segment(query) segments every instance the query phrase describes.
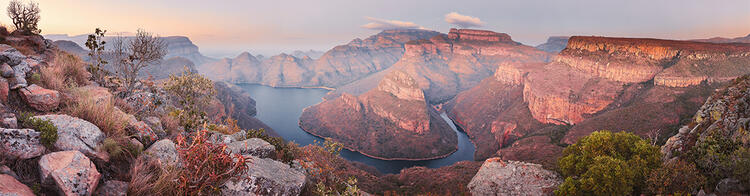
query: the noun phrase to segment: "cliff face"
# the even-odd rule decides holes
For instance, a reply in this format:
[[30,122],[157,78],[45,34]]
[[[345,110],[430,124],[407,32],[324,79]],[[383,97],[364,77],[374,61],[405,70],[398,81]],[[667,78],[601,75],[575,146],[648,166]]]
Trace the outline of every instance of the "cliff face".
[[366,155],[382,159],[402,159],[406,160],[425,159],[431,159],[446,156],[457,149],[457,138],[446,122],[441,119],[436,111],[427,105],[419,88],[414,80],[405,73],[398,71],[394,71],[385,76],[378,88],[369,91],[359,96],[344,94],[336,99],[328,100],[304,110],[300,119],[300,126],[306,131],[322,137],[329,137],[350,149],[359,151]]
[[403,58],[394,65],[394,69],[400,69],[415,78],[419,85],[425,92],[428,102],[440,102],[451,98],[461,91],[471,88],[484,78],[492,75],[499,64],[510,62],[544,62],[549,59],[549,54],[529,46],[522,45],[514,41],[506,34],[488,31],[464,29],[460,30],[452,29],[448,35],[439,35],[426,40],[413,41],[406,44],[406,51]]
[[216,90],[216,98],[222,103],[224,114],[230,116],[237,121],[238,125],[243,129],[266,129],[265,133],[275,137],[279,135],[272,129],[264,123],[257,119],[255,116],[257,112],[256,107],[256,102],[250,96],[250,95],[239,87],[225,82],[215,82],[214,87]]
[[[552,62],[544,64],[530,64],[512,63],[500,64],[492,77],[487,78],[474,88],[462,92],[446,104],[444,108],[457,125],[463,128],[477,148],[475,158],[486,158],[496,151],[498,156],[509,159],[545,164],[553,162],[563,144],[571,144],[596,130],[618,130],[628,131],[644,137],[662,137],[697,109],[702,101],[719,85],[725,82],[725,77],[711,77],[717,73],[726,74],[727,79],[750,71],[738,66],[747,59],[747,44],[717,44],[664,40],[588,37],[573,37],[566,48]],[[702,74],[703,81],[686,87],[682,85],[665,85],[658,80],[659,76],[689,64],[697,70],[682,71],[675,77],[680,80],[688,80],[695,74]]]
[[[346,84],[370,74],[389,68],[403,56],[405,43],[412,40],[429,38],[439,33],[432,31],[409,29],[411,30],[386,30],[365,39],[355,39],[345,45],[339,45],[321,55],[318,59],[303,52],[296,52],[292,55],[283,54],[263,59],[256,59],[244,62],[238,62],[237,59],[244,55],[234,59],[227,59],[203,65],[201,71],[210,77],[223,81],[247,83],[256,83],[274,86],[297,87],[316,87],[320,86],[337,87]],[[233,70],[238,67],[243,67],[237,71]]]

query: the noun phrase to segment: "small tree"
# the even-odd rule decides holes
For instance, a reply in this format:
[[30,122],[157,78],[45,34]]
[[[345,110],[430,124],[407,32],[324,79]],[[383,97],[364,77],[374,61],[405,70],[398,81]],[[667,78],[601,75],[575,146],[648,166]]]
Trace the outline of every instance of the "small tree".
[[143,68],[152,64],[159,63],[166,54],[167,44],[161,38],[143,30],[139,29],[134,37],[126,42],[125,38],[121,37],[114,38],[111,54],[112,54],[114,60],[113,64],[118,75],[124,79],[127,94],[133,92],[139,71]]
[[91,59],[92,63],[88,69],[92,74],[96,82],[103,82],[103,77],[105,76],[105,72],[100,68],[108,62],[104,60],[103,55],[104,54],[106,41],[103,40],[104,36],[105,36],[106,30],[101,30],[100,28],[96,28],[94,34],[90,34],[85,44],[87,48],[91,51],[88,54]]
[[24,5],[18,0],[11,0],[7,8],[7,14],[11,19],[16,29],[26,34],[38,34],[42,32],[38,29],[37,25],[40,19],[40,11],[38,3],[32,1]]
[[211,101],[216,92],[212,81],[199,74],[190,72],[186,66],[184,72],[180,75],[170,75],[170,79],[165,84],[165,90],[175,98],[180,109],[175,108],[170,114],[178,119],[183,127],[187,130],[192,130],[206,122],[206,114],[202,108],[206,108]]

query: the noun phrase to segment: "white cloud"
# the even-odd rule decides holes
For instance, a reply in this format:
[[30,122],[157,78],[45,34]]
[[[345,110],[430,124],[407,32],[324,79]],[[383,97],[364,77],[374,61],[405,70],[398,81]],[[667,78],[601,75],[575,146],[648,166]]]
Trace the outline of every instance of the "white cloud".
[[414,23],[405,21],[391,20],[380,19],[371,17],[366,17],[366,19],[370,21],[370,22],[361,26],[363,28],[371,29],[376,30],[399,29],[424,29],[424,27],[422,27]]
[[480,27],[484,25],[484,21],[483,23],[479,18],[465,15],[462,15],[456,12],[452,12],[445,15],[445,21],[451,24],[457,25],[463,28]]

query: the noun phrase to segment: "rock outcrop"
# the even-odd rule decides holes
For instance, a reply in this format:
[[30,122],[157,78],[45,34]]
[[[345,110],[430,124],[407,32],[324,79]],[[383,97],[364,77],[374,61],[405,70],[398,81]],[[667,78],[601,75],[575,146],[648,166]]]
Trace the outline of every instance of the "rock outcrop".
[[543,169],[541,165],[512,161],[504,161],[498,158],[491,158],[486,160],[469,184],[467,185],[472,195],[551,195],[558,185],[562,183],[562,180],[555,172]]
[[40,133],[32,129],[10,129],[0,128],[0,155],[6,158],[13,159],[27,159],[37,157],[42,155],[46,149],[40,142]]
[[108,180],[110,181],[105,181],[104,184],[100,185],[98,189],[97,190],[95,195],[100,196],[127,196],[128,184],[127,182],[112,180]]
[[250,160],[247,162],[248,170],[235,179],[231,179],[221,186],[222,195],[230,196],[249,195],[301,195],[302,189],[306,182],[306,177],[303,172],[292,168],[288,165],[280,162],[265,158],[260,158],[252,156],[245,156]]
[[306,131],[312,134],[323,137],[329,137],[342,144],[347,148],[361,152],[366,155],[382,159],[395,159],[412,160],[431,159],[446,156],[457,149],[457,139],[455,134],[446,123],[441,119],[436,111],[427,105],[423,95],[417,84],[410,76],[403,72],[396,70],[387,75],[381,82],[379,87],[359,96],[345,94],[336,99],[326,101],[322,103],[305,109],[300,119],[300,126]]
[[59,92],[55,90],[47,89],[41,87],[35,84],[31,84],[33,85],[26,87],[19,90],[21,96],[26,102],[30,106],[36,110],[46,112],[54,110],[59,106],[61,97]]
[[49,120],[57,129],[58,138],[54,145],[56,149],[68,151],[69,150],[74,150],[79,151],[91,157],[97,157],[103,159],[107,159],[100,153],[99,148],[105,137],[104,133],[95,125],[84,120],[66,115],[43,115],[33,117],[44,120]]
[[182,162],[178,154],[176,144],[172,141],[168,139],[164,139],[156,142],[144,152],[144,158],[151,160],[157,160],[160,165],[165,166],[181,166]]
[[238,141],[227,144],[227,149],[232,153],[236,154],[252,156],[262,158],[271,158],[274,154],[276,150],[274,146],[267,142],[261,139],[257,138],[251,138],[246,140]]
[[85,155],[78,151],[62,151],[48,154],[43,156],[39,161],[40,176],[42,184],[46,186],[55,187],[61,195],[92,195],[96,188],[102,175],[97,171],[96,167]]
[[0,174],[0,195],[17,196],[33,196],[35,195],[31,189],[17,180],[12,176],[4,174]]

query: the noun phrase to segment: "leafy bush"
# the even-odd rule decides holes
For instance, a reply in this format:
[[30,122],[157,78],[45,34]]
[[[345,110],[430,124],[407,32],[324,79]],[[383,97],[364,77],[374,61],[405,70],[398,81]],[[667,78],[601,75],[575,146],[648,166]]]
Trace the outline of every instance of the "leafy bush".
[[54,145],[58,138],[57,131],[57,127],[52,123],[48,120],[43,120],[38,118],[34,118],[31,113],[21,113],[18,120],[22,127],[36,130],[37,131],[42,133],[40,135],[41,139],[41,143],[50,149],[54,147]]
[[65,52],[57,51],[53,63],[49,66],[44,66],[40,69],[41,79],[41,83],[47,88],[62,91],[68,88],[82,86],[88,84],[88,78],[90,77],[90,73],[85,69],[85,63],[77,56]]
[[708,133],[708,136],[704,138],[701,142],[691,148],[688,152],[688,159],[694,162],[699,171],[707,178],[707,186],[713,187],[721,180],[728,177],[731,177],[735,170],[742,170],[739,168],[734,168],[739,157],[735,157],[735,153],[741,149],[740,143],[716,133]]
[[170,79],[165,84],[165,90],[176,99],[179,109],[175,108],[170,113],[170,115],[178,119],[181,125],[184,126],[185,130],[192,130],[207,122],[206,114],[203,110],[210,102],[215,94],[215,90],[212,81],[199,74],[190,72],[186,67],[185,70],[181,75],[170,75]]
[[359,195],[359,189],[356,185],[357,181],[346,173],[339,170],[345,160],[338,156],[344,145],[334,142],[328,138],[322,144],[318,141],[315,141],[315,144],[306,146],[298,150],[296,157],[300,158],[302,167],[306,169],[314,185],[310,191],[316,195]]
[[105,44],[107,43],[103,39],[105,35],[106,31],[96,27],[94,34],[89,34],[85,45],[89,50],[88,55],[93,63],[88,66],[88,69],[92,74],[95,81],[100,83],[104,83],[104,77],[109,74],[106,70],[102,69],[102,66],[106,65],[108,62],[104,60]]
[[231,178],[242,174],[247,170],[246,159],[240,155],[232,154],[226,150],[226,145],[221,143],[215,144],[207,140],[207,131],[202,130],[194,133],[189,140],[181,136],[177,138],[178,150],[180,156],[183,161],[184,168],[178,171],[178,175],[176,189],[184,192],[184,194],[195,195],[210,195],[217,194],[221,185]]
[[628,195],[641,193],[645,187],[644,183],[648,174],[661,165],[661,155],[658,147],[652,145],[647,141],[633,134],[624,132],[614,133],[607,131],[597,131],[566,148],[558,162],[558,168],[566,181],[554,192],[558,195]]
[[651,173],[647,181],[647,190],[650,194],[659,195],[668,195],[672,194],[677,195],[685,195],[693,193],[702,187],[706,181],[704,177],[699,173],[694,164],[680,160],[673,161],[665,162],[663,166],[651,172]]

